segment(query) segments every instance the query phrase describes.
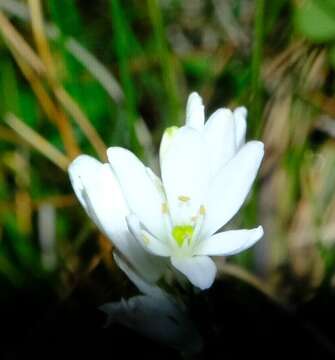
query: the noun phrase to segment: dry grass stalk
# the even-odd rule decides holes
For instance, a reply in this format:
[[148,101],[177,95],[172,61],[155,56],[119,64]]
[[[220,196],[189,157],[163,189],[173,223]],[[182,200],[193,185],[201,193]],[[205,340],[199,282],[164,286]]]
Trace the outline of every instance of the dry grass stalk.
[[56,96],[58,100],[66,110],[73,118],[78,125],[86,136],[97,153],[102,160],[106,160],[106,146],[97,132],[89,120],[76,102],[71,96],[64,88],[60,87],[54,89]]
[[5,40],[6,39],[22,58],[24,58],[27,62],[37,73],[41,75],[45,72],[45,68],[43,64],[35,53],[8,20],[4,14],[0,10],[0,30]]
[[13,114],[8,114],[5,118],[6,123],[24,139],[28,143],[34,148],[40,152],[51,161],[60,168],[65,171],[66,171],[70,162],[69,158],[62,153],[49,142]]
[[44,63],[47,70],[47,77],[51,87],[57,99],[73,118],[86,136],[101,159],[106,159],[106,147],[99,135],[89,120],[72,97],[67,92],[58,81],[52,55],[50,50],[49,45],[45,31],[41,4],[40,0],[30,0],[28,1],[30,8],[32,29],[38,51]]
[[[101,159],[105,159],[105,153],[106,147],[95,129],[75,101],[59,83],[56,78],[55,71],[53,66],[52,57],[48,47],[46,37],[41,24],[42,19],[41,8],[32,1],[33,5],[32,18],[37,17],[32,23],[36,41],[41,57],[46,63],[42,63],[40,59],[13,26],[2,13],[0,19],[0,29],[8,42],[9,47],[22,71],[32,86],[42,105],[50,118],[52,118],[57,124],[69,156],[73,158],[80,152],[75,141],[70,124],[64,113],[53,103],[39,78],[42,75],[46,76],[53,92],[62,105],[68,112],[86,136]],[[18,44],[24,44],[24,51],[16,45]],[[34,62],[30,60],[32,53]],[[1,19],[5,19],[2,23]]]
[[74,135],[73,130],[68,119],[66,115],[54,102],[46,90],[41,80],[31,68],[14,52],[13,55],[22,73],[30,84],[38,100],[41,107],[47,115],[48,119],[56,125],[58,129],[68,156],[72,159],[77,156],[81,152],[77,145]]

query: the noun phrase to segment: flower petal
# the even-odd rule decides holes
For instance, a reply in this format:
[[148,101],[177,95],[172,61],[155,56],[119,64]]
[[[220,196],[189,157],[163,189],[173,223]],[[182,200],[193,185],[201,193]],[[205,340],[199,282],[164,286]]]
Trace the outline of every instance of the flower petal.
[[[149,295],[156,298],[164,296],[164,292],[157,286],[152,283],[150,283],[140,276],[140,274],[133,270],[121,256],[114,252],[113,255],[115,261],[118,266],[127,276],[138,289],[138,290],[144,294]],[[162,267],[165,271],[167,265],[162,263]]]
[[146,252],[134,238],[130,233],[126,221],[126,217],[129,212],[118,183],[111,169],[109,164],[103,164],[91,157],[86,155],[81,155],[72,162],[69,168],[69,172],[70,178],[77,196],[88,214],[103,233],[113,242],[115,246],[137,270],[148,280],[158,279],[161,275],[161,267],[156,258]]
[[144,229],[141,226],[140,222],[135,214],[131,214],[127,216],[127,221],[128,227],[130,231],[143,247],[145,250],[154,255],[163,256],[170,256],[170,251],[168,247],[164,242],[157,239]]
[[213,113],[206,122],[204,134],[208,149],[211,172],[212,176],[216,175],[219,169],[233,157],[236,151],[235,132],[235,123],[233,113],[228,109],[222,108]]
[[83,182],[80,175],[81,173],[80,169],[81,163],[85,162],[85,160],[88,162],[92,161],[93,167],[94,165],[96,160],[88,156],[84,155],[81,155],[75,159],[70,165],[68,169],[70,179],[74,192],[80,203],[91,218],[92,218],[91,214],[89,214],[89,209],[86,196],[85,195],[85,191],[84,187]]
[[192,257],[182,258],[172,257],[171,262],[174,267],[186,276],[193,285],[203,290],[209,288],[213,283],[215,279],[216,273],[216,266],[212,259],[207,256],[194,256]]
[[241,148],[241,149],[228,164],[221,169],[210,185],[208,197],[205,203],[206,215],[201,233],[201,238],[205,238],[214,233],[229,221],[236,213],[240,208],[249,192],[258,170],[264,154],[264,146],[262,142],[256,141],[250,141]]
[[172,127],[167,128],[164,132],[161,140],[159,152],[160,163],[162,163],[163,160],[165,155],[170,147],[171,144],[173,139],[178,132],[180,128],[176,126],[172,126]]
[[196,215],[203,200],[208,185],[209,177],[208,159],[207,155],[205,142],[202,134],[192,128],[184,127],[178,131],[162,161],[161,168],[163,182],[169,205],[172,218],[174,224],[189,224],[191,217]]
[[244,107],[239,107],[234,110],[235,125],[236,133],[236,145],[237,149],[244,145],[245,141],[246,132],[247,124],[246,120],[247,114],[247,109]]
[[108,158],[122,189],[123,194],[131,211],[137,215],[141,223],[154,235],[158,238],[162,238],[164,235],[164,225],[162,213],[162,202],[161,195],[157,188],[157,186],[152,180],[142,162],[132,153],[126,149],[117,147],[110,147],[107,152]]
[[129,211],[125,202],[118,184],[108,164],[103,164],[91,157],[86,155],[80,155],[70,164],[69,171],[70,178],[72,185],[79,200],[92,219],[103,232],[110,238],[116,233],[120,232],[127,231],[125,220],[125,216],[128,215]]
[[204,106],[202,102],[202,98],[200,97],[198,93],[194,92],[189,95],[186,108],[186,126],[193,128],[199,131],[202,131],[204,126]]
[[156,188],[160,196],[161,202],[166,202],[166,197],[163,185],[161,179],[148,167],[146,167],[146,171],[149,177]]
[[234,255],[250,247],[256,243],[264,234],[262,226],[257,227],[257,228],[249,230],[235,230],[218,233],[212,236],[208,239],[201,242],[195,251],[195,255],[222,256]]

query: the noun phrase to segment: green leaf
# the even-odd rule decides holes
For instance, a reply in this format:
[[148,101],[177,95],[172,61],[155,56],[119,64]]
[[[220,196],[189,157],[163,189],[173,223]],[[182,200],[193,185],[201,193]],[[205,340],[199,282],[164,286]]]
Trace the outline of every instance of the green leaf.
[[298,30],[308,38],[313,41],[319,43],[327,42],[335,39],[335,11],[333,7],[323,0],[305,0],[301,5],[296,8],[295,19],[295,24]]
[[3,115],[7,112],[12,112],[19,116],[21,115],[19,86],[15,69],[11,60],[6,57],[0,61],[1,70],[0,79],[0,114]]
[[74,0],[50,0],[46,2],[52,19],[59,28],[61,32],[67,35],[72,35],[79,38],[82,33],[82,26],[80,16]]

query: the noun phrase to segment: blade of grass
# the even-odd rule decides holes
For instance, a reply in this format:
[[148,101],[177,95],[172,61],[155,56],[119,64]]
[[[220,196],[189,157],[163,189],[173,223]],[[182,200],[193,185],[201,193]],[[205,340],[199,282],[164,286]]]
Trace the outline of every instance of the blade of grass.
[[[48,66],[44,68],[45,72],[49,70],[48,76],[50,81],[50,68],[52,73],[51,86],[58,100],[73,118],[86,136],[101,159],[106,159],[106,147],[96,130],[76,102],[56,80],[54,73],[55,72],[52,57],[43,30],[43,21],[40,14],[41,8],[34,0],[32,2],[34,19],[33,28],[38,46],[39,50],[43,56],[44,60],[48,62]],[[82,47],[78,42],[69,37],[65,42],[65,46],[71,54],[72,53],[77,60],[84,64],[101,83],[106,90],[118,103],[123,96],[122,91],[116,81],[101,64]],[[74,141],[69,141],[75,138],[69,134],[73,132],[69,124],[57,120],[60,116],[62,121],[67,117],[61,112],[54,105],[38,78],[34,74],[28,67],[24,67],[24,63],[20,62],[21,69],[32,86],[39,99],[45,98],[47,101],[40,101],[41,105],[46,111],[50,118],[54,119],[60,124],[61,134],[68,134],[64,143],[68,153],[72,159],[80,152]],[[49,37],[54,38],[60,38],[60,30],[49,25]],[[30,20],[30,15],[28,12],[28,16],[24,16],[22,20]],[[20,34],[16,34],[20,39]],[[57,116],[58,112],[62,115]],[[44,66],[40,60],[38,61]],[[28,45],[28,48],[33,52]]]
[[261,72],[263,53],[264,31],[264,12],[265,4],[264,0],[256,0],[255,9],[254,32],[253,46],[252,50],[251,69],[252,74],[251,91],[252,96],[251,101],[251,122],[253,134],[254,135],[259,137],[262,125],[261,119],[262,113],[262,89]]
[[[255,5],[254,32],[251,65],[251,90],[250,115],[251,135],[259,138],[263,124],[262,123],[263,104],[262,93],[262,81],[261,77],[263,53],[265,2],[264,0],[256,0]],[[264,241],[253,249],[253,258],[256,270],[260,275],[264,276],[268,273],[270,264],[270,253],[267,245]],[[244,210],[245,218],[247,222],[257,223],[257,213],[259,193],[259,188],[258,184],[254,188],[253,195],[250,201]]]
[[45,66],[49,80],[52,81],[56,81],[56,72],[54,63],[49,46],[48,42],[44,34],[44,26],[43,22],[41,4],[39,0],[27,0],[30,8],[31,18],[31,23],[33,34],[37,48],[39,54]]
[[31,85],[42,107],[50,119],[53,120],[58,127],[66,149],[71,158],[75,157],[80,152],[78,148],[69,122],[64,113],[59,110],[53,103],[38,76],[46,73],[46,68],[39,58],[14,27],[0,11],[0,29],[16,62],[21,70],[23,74]]
[[58,128],[59,132],[64,144],[67,154],[72,158],[76,157],[80,152],[80,151],[74,139],[73,131],[67,118],[63,111],[57,107],[45,89],[40,79],[28,65],[13,51],[12,54],[21,71],[28,81],[38,100],[41,107],[45,112],[50,121],[54,123]]
[[[121,87],[116,79],[110,71],[86,48],[78,41],[71,36],[67,36],[54,24],[47,23],[45,26],[46,30],[46,35],[51,39],[63,43],[64,47],[78,62],[82,64],[86,69],[100,84],[115,102],[119,103],[123,101],[124,95]],[[11,15],[18,17],[21,20],[26,22],[30,21],[30,14],[26,5],[14,0],[0,0],[0,8],[1,8]]]
[[12,46],[29,64],[38,74],[42,74],[45,72],[45,68],[43,64],[39,58],[15,29],[0,10],[0,30],[4,38],[10,42]]
[[[36,5],[37,0],[31,0],[33,8],[32,18],[38,17],[32,22],[36,41],[39,50],[46,64],[43,64],[39,58],[6,18],[3,14],[0,13],[0,30],[3,23],[5,27],[4,35],[9,37],[8,39],[14,50],[28,62],[35,71],[43,72],[47,76],[51,86],[57,98],[71,115],[92,145],[101,159],[105,159],[105,153],[106,147],[95,129],[71,96],[57,82],[52,57],[45,36],[42,18],[40,13],[41,7]],[[79,153],[73,136],[71,136],[71,145],[66,146],[72,159]],[[66,117],[62,116],[60,121],[62,128],[66,127],[68,136],[73,132],[70,129],[70,125]],[[35,75],[27,66],[25,71],[29,80]],[[29,50],[24,52],[17,49],[16,42],[24,44],[24,48]],[[38,94],[43,94],[45,99],[47,93],[39,86]],[[32,53],[35,60],[34,62],[28,60]],[[24,64],[21,60],[21,70]],[[50,102],[47,102],[49,109],[50,107]],[[20,58],[16,56],[16,61]],[[69,124],[64,124],[65,120]],[[37,84],[36,80],[34,83]]]
[[9,129],[4,126],[0,125],[0,140],[5,141],[18,145],[22,144],[22,140],[17,136],[17,134],[10,129]]
[[[50,1],[44,2],[47,10],[47,12],[50,16],[52,22],[58,26],[60,30],[63,34],[71,35],[77,37],[81,37],[85,34],[85,30],[82,23],[82,18],[76,0],[48,0]],[[63,15],[66,14],[66,16]]]
[[8,112],[13,112],[21,116],[20,96],[19,85],[16,68],[11,58],[7,57],[0,62],[1,71],[0,82],[1,99],[1,103],[0,112],[1,116]]
[[58,87],[53,90],[58,100],[73,118],[86,136],[96,151],[99,156],[101,160],[106,160],[106,146],[93,126],[89,120],[76,102],[66,90],[62,87]]
[[2,9],[7,13],[9,13],[17,17],[22,18],[27,18],[28,13],[26,4],[23,3],[16,0],[0,0],[0,8]]
[[124,95],[122,90],[118,82],[108,69],[90,52],[77,41],[70,36],[64,43],[65,47],[94,77],[101,85],[115,102],[119,103],[124,100]]
[[27,149],[27,145],[24,146],[19,147],[16,152],[15,150],[14,156],[15,184],[15,210],[17,225],[21,233],[26,236],[31,234],[32,226],[32,204],[31,197],[29,193],[31,172],[29,160],[29,155]]
[[56,165],[63,170],[66,171],[70,162],[69,158],[62,153],[49,142],[13,114],[7,114],[4,119],[7,124],[30,145],[41,153]]
[[47,75],[52,89],[55,95],[62,105],[71,115],[86,136],[97,153],[103,161],[106,157],[106,147],[96,130],[75,101],[65,90],[58,81],[52,55],[49,46],[45,32],[45,28],[44,24],[41,4],[40,0],[29,0],[28,2],[30,6],[31,14],[33,35],[40,55],[43,60],[47,70]]
[[135,124],[138,118],[137,113],[136,95],[135,85],[133,81],[130,67],[131,47],[130,49],[131,44],[128,25],[126,22],[127,17],[126,17],[119,1],[120,0],[110,0],[109,2],[113,24],[113,28],[115,47],[116,54],[119,66],[121,84],[124,92],[125,98],[124,97],[126,113],[127,120],[126,129],[128,133],[129,143],[133,150],[141,151],[135,132]]
[[168,48],[168,45],[166,39],[161,11],[157,0],[147,0],[148,9],[153,29],[157,52],[158,57],[162,73],[164,87],[165,87],[166,96],[168,103],[169,112],[165,126],[180,124],[181,120],[181,105],[177,79],[175,71],[175,67],[172,61],[172,56]]

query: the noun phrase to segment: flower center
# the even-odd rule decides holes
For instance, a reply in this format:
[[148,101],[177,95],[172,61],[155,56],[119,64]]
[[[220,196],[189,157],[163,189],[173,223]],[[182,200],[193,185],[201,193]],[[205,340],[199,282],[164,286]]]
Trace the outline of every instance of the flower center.
[[182,247],[185,241],[191,242],[189,241],[191,240],[194,230],[194,228],[190,225],[180,225],[178,226],[174,226],[172,230],[172,233],[173,237],[176,241],[179,247]]

